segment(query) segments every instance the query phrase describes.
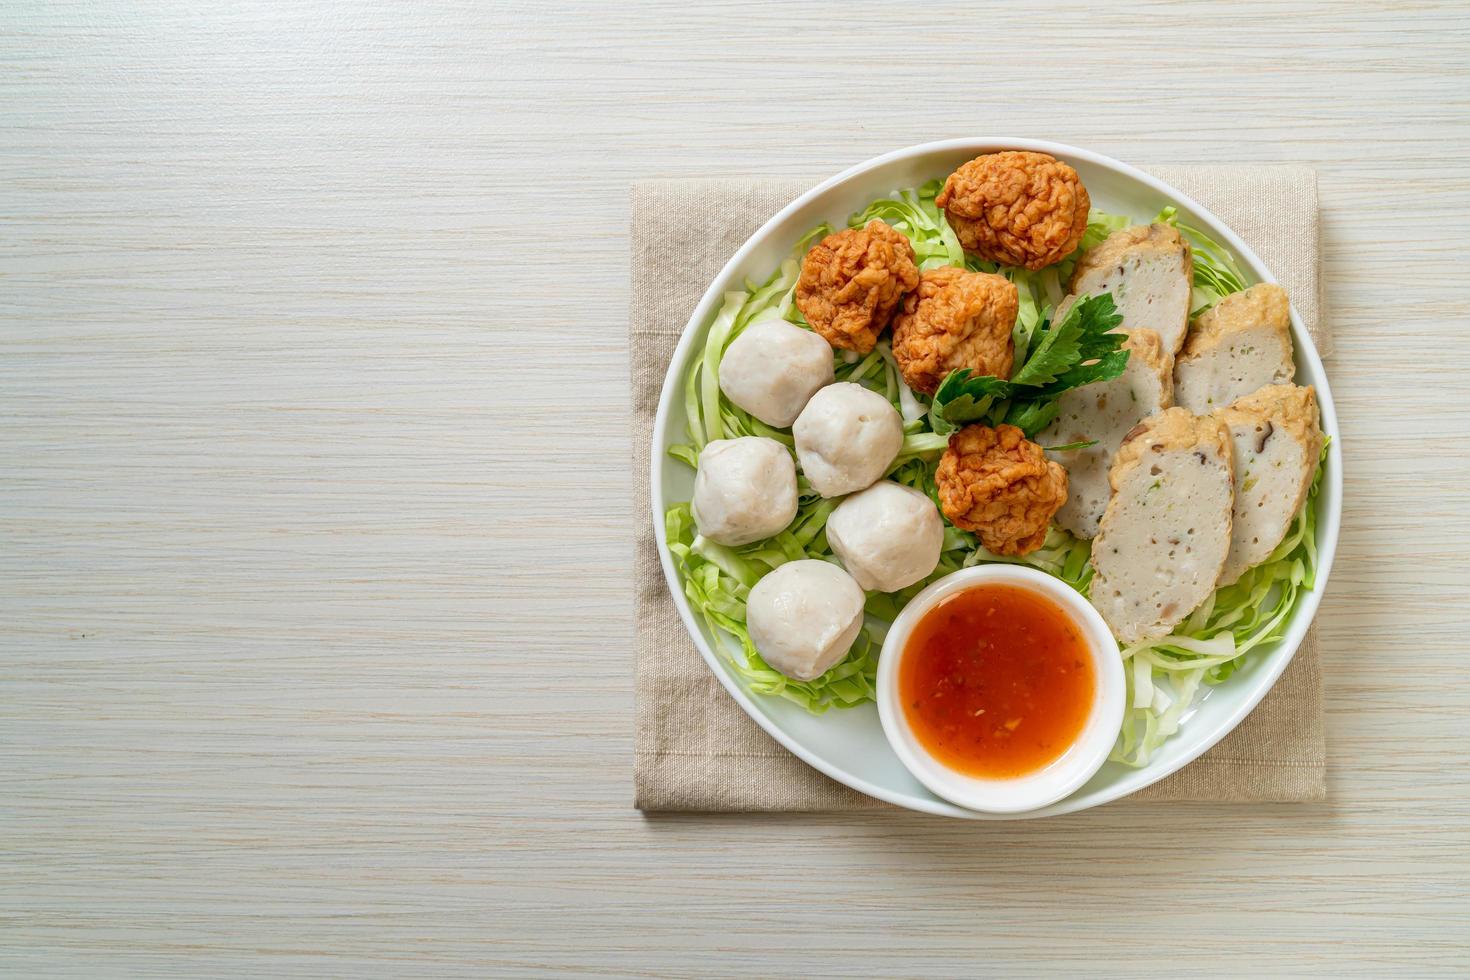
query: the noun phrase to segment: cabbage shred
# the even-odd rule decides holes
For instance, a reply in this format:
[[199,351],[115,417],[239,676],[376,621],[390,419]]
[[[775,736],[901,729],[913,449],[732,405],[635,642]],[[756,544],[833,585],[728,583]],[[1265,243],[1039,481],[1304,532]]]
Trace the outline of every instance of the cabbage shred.
[[[939,564],[930,577],[894,594],[868,593],[866,625],[846,657],[818,678],[803,682],[787,677],[763,662],[745,625],[745,605],[751,587],[775,566],[801,558],[836,562],[825,536],[825,522],[838,501],[823,499],[799,476],[799,508],[792,525],[770,539],[732,550],[699,536],[688,504],[673,505],[664,516],[667,541],[687,598],[714,635],[724,634],[731,642],[719,645],[731,667],[753,693],[790,699],[812,713],[873,702],[878,656],[888,623],[929,582],[967,566],[995,562],[1024,563],[1056,577],[1086,596],[1091,581],[1090,543],[1053,526],[1041,550],[1022,557],[996,556],[982,547],[974,535],[947,525]],[[1128,766],[1143,766],[1186,719],[1204,689],[1228,679],[1257,647],[1278,641],[1301,593],[1314,587],[1316,568],[1316,502],[1326,458],[1326,447],[1307,501],[1274,554],[1231,586],[1220,588],[1169,636],[1122,648],[1128,696],[1124,722],[1111,758]],[[810,244],[834,230],[824,223],[809,231],[770,279],[728,292],[683,383],[689,442],[671,447],[670,454],[693,468],[710,440],[762,435],[793,449],[792,434],[766,425],[728,401],[718,387],[719,363],[728,343],[753,322],[775,317],[808,328],[793,299],[802,256]],[[874,202],[849,218],[849,228],[881,219],[909,237],[921,271],[947,265],[1004,275],[1018,286],[1019,312],[1013,332],[1016,371],[1023,367],[1037,333],[1061,299],[1079,254],[1132,222],[1128,217],[1093,210],[1079,249],[1061,263],[1036,272],[989,263],[966,254],[934,201],[943,183],[937,180]],[[933,430],[930,399],[905,386],[886,339],[865,357],[840,350],[833,361],[836,380],[858,383],[887,397],[904,419],[905,443],[886,476],[939,500],[934,474],[948,437]],[[1167,207],[1153,220],[1176,227],[1190,242],[1194,259],[1192,316],[1248,285],[1232,254],[1201,231],[1181,221],[1175,208]]]

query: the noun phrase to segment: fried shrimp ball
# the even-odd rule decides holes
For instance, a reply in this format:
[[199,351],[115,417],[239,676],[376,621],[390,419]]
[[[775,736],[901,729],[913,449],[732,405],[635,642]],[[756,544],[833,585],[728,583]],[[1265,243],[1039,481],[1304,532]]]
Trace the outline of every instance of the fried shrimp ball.
[[932,395],[950,371],[968,367],[977,374],[1009,378],[1014,354],[1012,331],[1018,312],[1018,287],[999,275],[972,272],[952,267],[939,267],[922,273],[917,290],[905,297],[903,309],[894,322],[892,353],[909,388]]
[[1068,484],[1065,470],[1057,463],[1046,459],[1040,446],[1026,439],[1020,429],[1006,424],[996,428],[973,424],[952,435],[935,475],[943,513],[957,528],[978,533],[984,547],[997,555],[1023,555],[1042,547],[1051,518],[1066,500]]
[[1087,227],[1090,198],[1075,169],[1047,154],[1027,151],[1007,151],[983,155],[962,165],[949,176],[935,203],[943,208],[962,245],[986,260],[1036,270],[1060,261],[1076,249]]
[[880,333],[887,327],[905,292],[913,289],[920,279],[909,239],[882,221],[872,220],[863,229],[849,229],[830,234],[806,253],[795,292],[795,302],[810,326],[833,347],[865,354],[871,352]]

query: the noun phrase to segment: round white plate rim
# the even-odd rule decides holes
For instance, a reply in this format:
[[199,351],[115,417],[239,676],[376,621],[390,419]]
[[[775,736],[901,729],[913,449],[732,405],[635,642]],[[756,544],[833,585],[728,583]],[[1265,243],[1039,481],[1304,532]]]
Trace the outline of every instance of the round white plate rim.
[[878,800],[917,811],[968,819],[1030,819],[1069,813],[1119,800],[1172,774],[1197,759],[1237,727],[1273,687],[1294,656],[1315,618],[1335,557],[1341,518],[1341,440],[1333,401],[1321,357],[1293,307],[1291,317],[1298,354],[1311,365],[1324,430],[1332,436],[1331,461],[1324,474],[1327,506],[1318,511],[1320,538],[1315,588],[1302,596],[1279,651],[1249,693],[1239,698],[1229,714],[1187,751],[1163,765],[1142,767],[1126,774],[1096,798],[1079,803],[1077,793],[1042,809],[1016,814],[994,814],[968,810],[942,800],[903,796],[830,764],[785,733],[755,705],[752,697],[721,664],[720,656],[706,643],[684,593],[668,547],[664,518],[667,506],[662,490],[663,450],[686,360],[699,331],[749,255],[776,226],[838,185],[889,163],[915,157],[963,151],[977,155],[1003,149],[1030,150],[1085,161],[1143,184],[1192,214],[1262,282],[1277,282],[1273,273],[1228,226],[1202,205],[1155,177],[1108,156],[1059,142],[1017,138],[959,138],[914,145],[866,160],[816,185],[773,215],[730,258],[706,290],[682,331],[664,380],[653,428],[649,472],[651,516],[663,574],[688,635],[726,691],[757,724],[786,749],[826,776]]

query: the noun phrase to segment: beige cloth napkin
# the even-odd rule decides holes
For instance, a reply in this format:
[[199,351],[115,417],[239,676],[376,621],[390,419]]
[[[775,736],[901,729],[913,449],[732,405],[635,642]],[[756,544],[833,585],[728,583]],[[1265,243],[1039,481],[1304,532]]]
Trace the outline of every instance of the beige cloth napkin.
[[[650,440],[661,384],[682,328],[709,283],[732,254],[766,219],[815,183],[797,180],[700,179],[639,182],[633,187],[631,223],[631,341],[635,514],[639,529],[636,560],[636,806],[647,811],[803,811],[884,808],[888,806],[830,780],[791,755],[760,729],[724,691],[687,636],[668,592],[647,515]],[[1314,628],[1273,690],[1238,728],[1202,758],[1129,799],[1180,801],[1311,801],[1326,798],[1320,655]],[[1153,173],[1209,208],[1248,242],[1280,279],[1323,355],[1331,341],[1321,311],[1316,173],[1303,167],[1199,167],[1156,168]]]

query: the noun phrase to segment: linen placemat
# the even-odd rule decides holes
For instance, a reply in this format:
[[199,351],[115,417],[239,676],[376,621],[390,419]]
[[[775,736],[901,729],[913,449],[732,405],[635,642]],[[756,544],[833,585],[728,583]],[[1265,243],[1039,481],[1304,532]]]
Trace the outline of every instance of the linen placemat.
[[[639,528],[635,569],[636,689],[635,804],[644,811],[805,811],[883,808],[887,805],[832,781],[793,756],[761,730],[725,692],[688,637],[669,594],[648,520],[650,439],[662,382],[680,333],[704,290],[738,247],[773,214],[816,182],[799,180],[699,179],[639,181],[632,191],[630,360],[632,388],[635,524]],[[1312,801],[1326,798],[1320,653],[1314,627],[1274,688],[1241,725],[1203,757],[1128,799],[1163,801]],[[1209,208],[1249,244],[1281,281],[1323,356],[1331,351],[1330,334],[1322,313],[1319,273],[1319,230],[1315,170],[1289,166],[1195,166],[1156,169],[1151,172]]]

